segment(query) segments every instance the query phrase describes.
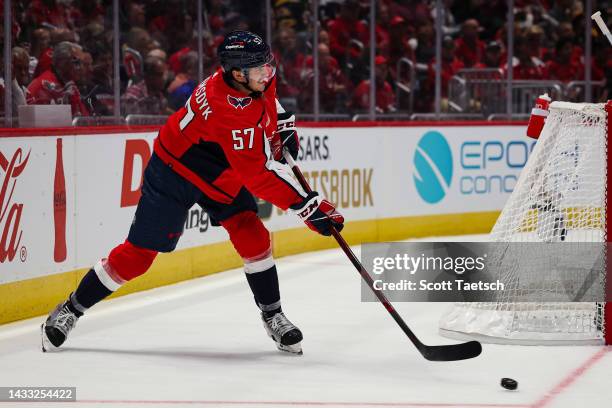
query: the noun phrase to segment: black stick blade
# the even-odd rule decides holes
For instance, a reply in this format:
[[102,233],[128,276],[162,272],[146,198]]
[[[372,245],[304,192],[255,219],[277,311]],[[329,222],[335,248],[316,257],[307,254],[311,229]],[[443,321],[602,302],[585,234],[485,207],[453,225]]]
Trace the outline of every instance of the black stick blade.
[[482,351],[482,345],[477,341],[470,341],[465,343],[448,345],[432,346],[423,345],[418,349],[426,359],[430,361],[455,361],[473,358],[479,356]]

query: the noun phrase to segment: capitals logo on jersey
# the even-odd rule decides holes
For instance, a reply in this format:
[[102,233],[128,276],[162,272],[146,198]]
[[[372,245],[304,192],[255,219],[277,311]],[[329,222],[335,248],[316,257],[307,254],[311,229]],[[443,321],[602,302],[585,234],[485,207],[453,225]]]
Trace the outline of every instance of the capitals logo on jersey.
[[227,95],[227,99],[229,104],[233,106],[234,108],[239,109],[237,108],[243,109],[247,107],[252,101],[252,97],[246,97],[240,98],[229,95]]

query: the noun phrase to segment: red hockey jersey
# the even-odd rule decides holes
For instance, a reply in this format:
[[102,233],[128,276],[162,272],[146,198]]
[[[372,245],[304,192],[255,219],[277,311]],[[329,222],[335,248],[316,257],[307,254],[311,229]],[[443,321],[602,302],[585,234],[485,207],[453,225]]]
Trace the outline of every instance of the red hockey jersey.
[[277,128],[276,79],[272,80],[266,90],[258,97],[247,96],[229,86],[222,77],[222,70],[204,80],[195,90],[185,105],[170,117],[154,142],[154,152],[176,172],[194,184],[210,198],[223,203],[230,203],[243,186],[256,196],[268,201],[283,209],[302,201],[306,194],[292,176],[289,167],[274,160],[272,146],[279,144],[279,138],[275,133]]
[[77,86],[73,81],[69,81],[65,84],[61,82],[52,70],[47,70],[29,84],[28,91],[27,104],[71,104],[72,116],[90,116],[89,110],[85,104],[81,99],[81,96]]

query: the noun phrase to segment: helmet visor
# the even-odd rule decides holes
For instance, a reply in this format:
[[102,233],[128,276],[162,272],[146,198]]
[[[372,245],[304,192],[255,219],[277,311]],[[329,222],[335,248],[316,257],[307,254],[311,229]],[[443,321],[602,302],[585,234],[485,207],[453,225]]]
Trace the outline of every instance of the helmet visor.
[[248,77],[254,81],[260,83],[267,83],[271,81],[275,74],[276,70],[276,62],[274,58],[271,58],[269,62],[265,63],[262,65],[255,67],[247,68]]

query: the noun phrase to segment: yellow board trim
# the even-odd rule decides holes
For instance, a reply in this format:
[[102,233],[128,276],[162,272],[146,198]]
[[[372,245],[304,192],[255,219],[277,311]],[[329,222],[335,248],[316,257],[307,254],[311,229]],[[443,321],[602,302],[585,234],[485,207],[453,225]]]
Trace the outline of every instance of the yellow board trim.
[[[363,242],[384,242],[431,236],[488,233],[499,215],[498,211],[487,212],[404,217],[348,222],[342,234],[349,244],[359,244]],[[230,242],[222,242],[158,255],[150,270],[144,275],[126,284],[110,297],[121,296],[211,274],[229,269],[241,267],[242,262]],[[0,285],[0,324],[6,323],[46,314],[75,288],[88,268],[77,270]],[[320,236],[305,228],[297,228],[272,233],[273,253],[277,258],[289,255],[338,247],[333,238]]]

